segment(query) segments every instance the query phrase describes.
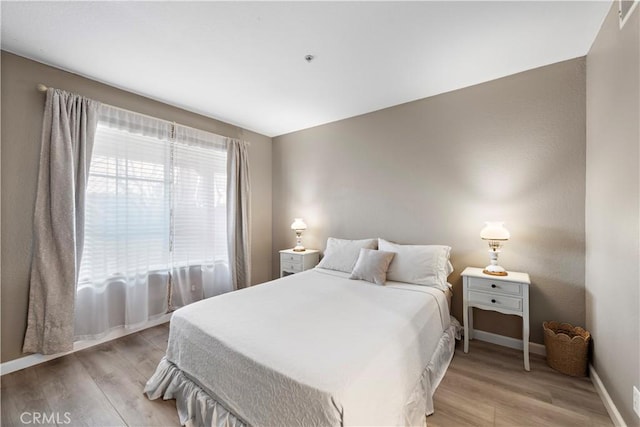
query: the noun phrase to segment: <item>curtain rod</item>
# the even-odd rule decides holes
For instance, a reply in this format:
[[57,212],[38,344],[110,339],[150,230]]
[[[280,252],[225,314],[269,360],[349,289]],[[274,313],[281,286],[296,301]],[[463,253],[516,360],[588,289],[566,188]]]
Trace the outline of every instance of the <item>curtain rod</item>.
[[[130,110],[104,103],[102,104],[114,109],[119,110],[125,112],[136,114],[157,120],[175,125],[193,129],[206,132],[212,133],[214,132],[205,131],[201,129],[196,128],[171,121],[163,119]],[[48,88],[45,84],[41,83],[37,83],[36,87],[39,92],[47,92]],[[235,140],[242,141],[242,140],[238,138],[234,138],[213,133],[216,135]],[[243,141],[249,146],[252,144],[248,141]],[[237,129],[243,130],[239,128]]]

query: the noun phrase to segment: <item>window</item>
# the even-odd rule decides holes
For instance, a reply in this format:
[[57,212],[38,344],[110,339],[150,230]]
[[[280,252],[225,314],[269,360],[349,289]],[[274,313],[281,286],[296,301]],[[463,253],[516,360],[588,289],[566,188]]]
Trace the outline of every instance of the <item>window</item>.
[[85,241],[78,286],[94,284],[115,276],[126,276],[128,271],[146,269],[150,271],[167,270],[172,266],[203,265],[227,261],[226,220],[226,151],[214,146],[206,147],[131,133],[100,123],[96,133],[86,198]]
[[116,326],[124,325],[135,326],[169,311],[167,295],[171,295],[171,308],[182,306],[199,299],[229,290],[226,222],[227,168],[226,138],[106,106],[102,106],[100,118],[96,132],[85,200],[84,246],[78,278],[76,301],[76,337],[94,337]]

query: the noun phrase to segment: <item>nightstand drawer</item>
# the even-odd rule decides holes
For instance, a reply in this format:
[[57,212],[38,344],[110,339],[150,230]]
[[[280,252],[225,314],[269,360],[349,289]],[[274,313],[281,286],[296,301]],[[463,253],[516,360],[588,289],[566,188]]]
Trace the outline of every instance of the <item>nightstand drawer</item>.
[[285,261],[281,261],[281,269],[284,271],[296,273],[303,271],[302,268],[302,263],[297,263]]
[[522,299],[501,295],[470,291],[468,293],[469,303],[479,304],[490,307],[494,307],[497,309],[507,309],[522,312]]
[[281,256],[281,263],[285,263],[302,264],[302,255],[294,254],[282,253]]
[[522,294],[522,285],[518,283],[509,282],[498,280],[479,278],[471,278],[469,281],[469,290],[477,290],[490,292],[499,294],[503,294],[521,296]]

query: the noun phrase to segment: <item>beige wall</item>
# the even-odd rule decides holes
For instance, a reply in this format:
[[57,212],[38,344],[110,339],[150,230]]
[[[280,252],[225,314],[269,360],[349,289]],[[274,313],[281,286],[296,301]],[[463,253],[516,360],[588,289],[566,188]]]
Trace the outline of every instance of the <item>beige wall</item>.
[[612,7],[587,57],[587,144],[586,167],[586,303],[587,325],[592,333],[594,346],[593,357],[594,367],[628,426],[640,426],[640,419],[632,411],[632,386],[640,387],[640,163],[640,10],[636,10],[623,29],[619,29],[617,14],[617,1]]
[[[323,249],[328,236],[347,238],[381,237],[403,243],[447,244],[453,247],[452,260],[456,272],[450,277],[455,289],[453,313],[461,320],[461,281],[459,275],[466,266],[488,265],[487,245],[478,236],[485,220],[504,220],[512,235],[501,256],[501,264],[511,270],[528,272],[533,282],[531,293],[531,315],[532,341],[543,343],[541,321],[554,319],[584,325],[585,68],[585,59],[581,58],[529,71],[475,86],[274,138],[273,145],[273,273],[278,271],[277,250],[293,247],[294,236],[289,227],[294,217],[303,217],[309,227],[304,236],[304,246]],[[521,319],[495,313],[477,312],[476,328],[508,336],[521,337]]]
[[271,278],[271,199],[271,139],[216,120],[192,113],[127,92],[2,51],[1,99],[2,109],[1,138],[2,160],[1,169],[1,231],[2,235],[1,252],[1,348],[1,361],[5,362],[21,356],[21,347],[26,325],[31,249],[32,218],[36,187],[44,95],[36,91],[35,86],[41,82],[49,86],[79,93],[102,102],[230,137],[235,137],[250,141],[250,171],[252,182],[252,282],[258,283]]

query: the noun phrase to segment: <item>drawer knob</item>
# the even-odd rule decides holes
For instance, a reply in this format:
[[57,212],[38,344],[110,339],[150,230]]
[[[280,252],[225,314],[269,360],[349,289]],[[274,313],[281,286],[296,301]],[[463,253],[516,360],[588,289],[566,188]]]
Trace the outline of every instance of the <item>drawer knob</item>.
[[496,288],[497,286],[495,284],[491,284],[492,289],[493,288]]
[[491,300],[492,303],[496,303],[496,300],[494,299]]

